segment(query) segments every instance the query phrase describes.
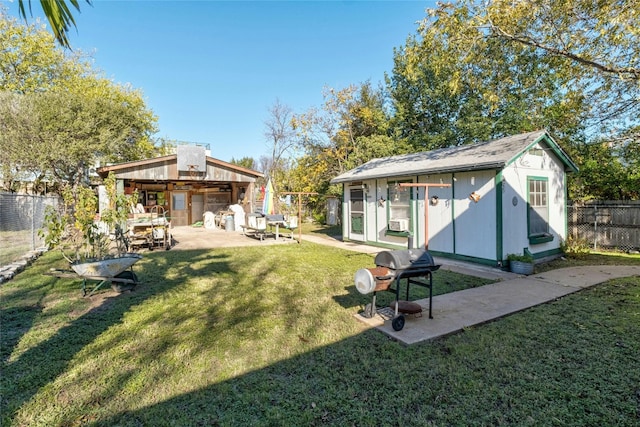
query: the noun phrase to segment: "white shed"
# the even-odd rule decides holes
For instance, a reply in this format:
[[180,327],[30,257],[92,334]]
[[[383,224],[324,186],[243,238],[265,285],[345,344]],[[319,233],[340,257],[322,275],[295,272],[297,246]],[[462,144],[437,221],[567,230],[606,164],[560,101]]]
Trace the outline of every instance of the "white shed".
[[477,144],[375,159],[334,178],[331,183],[343,183],[343,235],[345,239],[391,248],[406,248],[411,235],[414,248],[426,245],[431,253],[501,267],[509,254],[531,253],[536,259],[559,255],[561,243],[567,234],[567,172],[577,172],[576,165],[546,131],[536,131]]

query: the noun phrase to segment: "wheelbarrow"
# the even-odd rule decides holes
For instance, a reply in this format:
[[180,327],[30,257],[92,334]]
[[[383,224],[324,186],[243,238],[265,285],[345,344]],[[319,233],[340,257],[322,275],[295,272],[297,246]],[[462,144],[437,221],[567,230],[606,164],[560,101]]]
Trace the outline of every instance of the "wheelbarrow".
[[111,283],[114,290],[118,292],[122,292],[132,288],[139,283],[137,276],[133,271],[132,266],[142,258],[141,254],[131,253],[126,253],[121,255],[110,258],[72,263],[71,265],[72,271],[66,270],[53,270],[48,274],[56,277],[67,278],[74,277],[73,272],[83,279],[82,289],[83,296],[87,296],[87,281],[98,281],[88,295],[90,296],[102,287],[105,283]]

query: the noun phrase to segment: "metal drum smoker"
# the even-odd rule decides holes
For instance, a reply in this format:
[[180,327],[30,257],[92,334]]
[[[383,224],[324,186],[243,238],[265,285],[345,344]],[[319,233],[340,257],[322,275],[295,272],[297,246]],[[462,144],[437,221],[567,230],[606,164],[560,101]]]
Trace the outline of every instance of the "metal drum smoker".
[[[357,271],[354,278],[356,289],[363,294],[373,293],[372,303],[366,305],[363,316],[369,318],[373,317],[377,313],[376,302],[376,291],[390,291],[395,293],[396,297],[390,306],[394,311],[394,316],[392,320],[392,326],[395,331],[399,331],[403,329],[405,322],[405,314],[422,314],[422,308],[418,303],[408,301],[410,285],[418,285],[429,289],[429,318],[432,319],[432,298],[433,286],[432,273],[440,268],[440,265],[436,265],[433,258],[429,252],[423,249],[406,249],[380,252],[375,258],[376,268],[364,268]],[[406,300],[400,300],[401,282],[404,278],[406,285]],[[420,277],[424,280],[416,280]]]

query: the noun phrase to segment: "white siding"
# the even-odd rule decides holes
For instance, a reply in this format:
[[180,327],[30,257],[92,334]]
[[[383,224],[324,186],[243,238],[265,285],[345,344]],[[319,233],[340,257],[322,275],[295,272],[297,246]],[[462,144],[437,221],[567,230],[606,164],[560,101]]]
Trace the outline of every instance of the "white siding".
[[[418,196],[412,198],[411,216],[415,247],[422,247],[425,242],[425,205],[428,210],[429,228],[428,232],[429,250],[487,260],[505,259],[509,253],[522,253],[525,247],[534,254],[558,249],[566,234],[565,175],[563,165],[553,153],[540,147],[534,147],[533,152],[527,152],[519,157],[502,171],[502,194],[496,194],[496,170],[486,170],[418,176],[418,182],[423,183],[451,184],[451,187],[429,187],[429,196],[425,202],[425,188],[418,188]],[[343,225],[345,237],[352,240],[362,240],[373,243],[406,246],[407,237],[387,235],[388,217],[388,180],[384,179],[366,180],[364,230],[366,234],[357,236],[350,235],[349,212],[349,185],[345,185],[345,199],[343,205],[344,218]],[[528,225],[527,181],[529,177],[543,178],[547,181],[549,212],[549,231],[553,236],[553,241],[536,244],[529,244]],[[502,202],[502,254],[497,254],[499,233],[497,228],[499,217],[497,199]],[[392,177],[393,181],[415,181],[415,177]],[[468,197],[474,191],[481,197],[477,203]],[[434,196],[438,196],[438,203],[432,205],[429,199]]]
[[[496,259],[496,205],[495,182],[495,171],[476,171],[455,174],[454,188],[455,254],[485,259]],[[469,196],[473,191],[480,195],[480,199],[477,203],[471,200]]]
[[[454,231],[452,220],[453,214],[452,187],[430,187],[428,193],[429,199],[435,196],[439,197],[436,205],[432,205],[428,199],[427,204],[429,212],[428,220],[429,224],[429,250],[438,251],[448,253],[453,253],[454,249],[453,239]],[[420,206],[418,210],[419,227],[416,235],[419,239],[416,239],[420,246],[424,246],[424,188],[420,193]],[[419,182],[424,182],[436,184],[452,184],[452,174],[442,174],[426,177],[420,177]]]
[[[555,156],[547,151],[540,149],[538,155],[525,153],[503,170],[503,258],[512,253],[522,253],[525,247],[534,254],[559,248],[561,240],[565,238],[566,209],[565,190],[565,175],[563,166]],[[549,231],[554,237],[551,242],[533,245],[529,243],[527,223],[527,211],[528,207],[527,194],[527,177],[539,177],[547,179],[549,212]]]

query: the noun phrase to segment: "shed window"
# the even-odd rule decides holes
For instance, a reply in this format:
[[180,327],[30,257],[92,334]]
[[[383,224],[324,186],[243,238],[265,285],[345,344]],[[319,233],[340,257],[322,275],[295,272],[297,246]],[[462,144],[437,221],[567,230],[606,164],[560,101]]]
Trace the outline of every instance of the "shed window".
[[411,187],[400,187],[399,184],[403,181],[388,181],[388,199],[389,219],[388,230],[392,231],[403,232],[410,230],[411,206]]
[[528,177],[528,232],[530,243],[540,243],[554,239],[549,232],[549,217],[548,194],[548,178]]

